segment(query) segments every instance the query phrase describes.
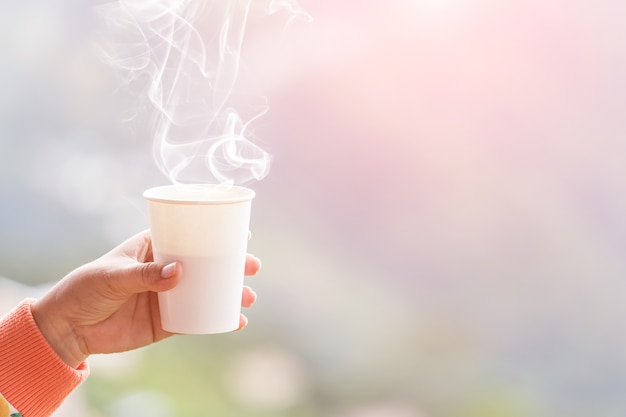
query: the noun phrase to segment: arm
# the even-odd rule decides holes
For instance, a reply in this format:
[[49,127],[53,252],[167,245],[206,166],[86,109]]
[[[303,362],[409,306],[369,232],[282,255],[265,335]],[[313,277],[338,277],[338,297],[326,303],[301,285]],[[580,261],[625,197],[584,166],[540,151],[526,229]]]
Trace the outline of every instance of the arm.
[[18,410],[27,417],[47,417],[57,408],[69,393],[88,377],[88,367],[86,362],[81,363],[76,369],[69,366],[62,360],[50,346],[36,324],[31,311],[31,305],[34,300],[26,300],[0,320],[0,393]]

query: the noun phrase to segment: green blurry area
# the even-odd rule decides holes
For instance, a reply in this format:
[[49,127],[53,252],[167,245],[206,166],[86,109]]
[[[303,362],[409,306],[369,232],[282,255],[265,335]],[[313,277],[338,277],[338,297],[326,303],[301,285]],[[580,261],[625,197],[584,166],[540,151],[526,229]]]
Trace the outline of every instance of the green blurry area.
[[366,415],[411,416],[434,415],[440,416],[513,417],[550,415],[541,411],[536,399],[514,381],[486,381],[483,374],[468,369],[470,364],[458,363],[459,368],[446,374],[447,381],[442,381],[441,363],[434,369],[413,369],[421,374],[403,381],[386,371],[371,373],[362,369],[361,375],[336,375],[332,377],[316,371],[313,363],[281,343],[252,334],[203,337],[198,340],[179,338],[149,348],[126,364],[124,370],[94,372],[84,387],[90,406],[107,416],[129,416],[144,413],[156,416],[174,415],[183,417],[202,415],[238,416],[339,416]]

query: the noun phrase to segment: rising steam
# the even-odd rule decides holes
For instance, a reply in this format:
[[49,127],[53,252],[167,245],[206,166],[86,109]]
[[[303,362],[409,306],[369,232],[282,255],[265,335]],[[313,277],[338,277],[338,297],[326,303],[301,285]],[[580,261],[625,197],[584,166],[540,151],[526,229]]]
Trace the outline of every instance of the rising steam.
[[[239,72],[242,43],[252,0],[119,0],[99,5],[96,10],[102,21],[103,32],[98,40],[104,61],[119,69],[124,78],[124,85],[140,87],[152,110],[152,130],[155,160],[160,169],[174,183],[197,182],[216,182],[226,184],[242,184],[263,178],[269,171],[270,155],[253,142],[249,124],[268,110],[267,104],[257,105],[254,113],[243,119],[230,102]],[[287,11],[290,18],[299,17],[310,18],[293,0],[273,0],[266,7],[269,14],[282,10]]]

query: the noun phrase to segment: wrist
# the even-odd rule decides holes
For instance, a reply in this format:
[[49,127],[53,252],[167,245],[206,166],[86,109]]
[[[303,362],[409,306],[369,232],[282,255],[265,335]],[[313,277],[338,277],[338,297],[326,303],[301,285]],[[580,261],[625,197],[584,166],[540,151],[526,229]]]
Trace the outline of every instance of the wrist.
[[48,301],[44,298],[37,300],[31,304],[31,313],[40,331],[54,352],[70,367],[76,369],[83,362],[87,359],[88,355],[84,354],[80,348],[77,336],[72,327],[69,323],[58,316],[54,314],[55,308],[48,308]]

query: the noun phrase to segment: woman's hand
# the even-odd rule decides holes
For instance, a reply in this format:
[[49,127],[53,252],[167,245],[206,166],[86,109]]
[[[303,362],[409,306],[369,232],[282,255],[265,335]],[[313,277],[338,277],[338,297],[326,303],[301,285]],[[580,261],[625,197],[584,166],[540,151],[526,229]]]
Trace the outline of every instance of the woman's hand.
[[[174,288],[181,278],[182,268],[178,263],[165,264],[153,262],[152,246],[149,231],[144,231],[131,238],[104,256],[71,272],[40,299],[34,302],[31,307],[34,318],[42,333],[56,353],[70,366],[75,368],[91,354],[127,351],[154,343],[172,335],[161,328],[157,293]],[[246,259],[245,276],[255,275],[261,267],[260,261],[249,254]],[[256,299],[256,294],[248,287],[243,288],[242,307],[250,307]],[[242,315],[240,321],[240,329],[247,325],[247,318]]]

